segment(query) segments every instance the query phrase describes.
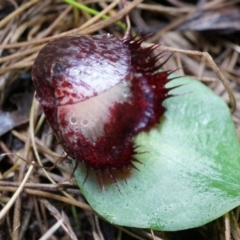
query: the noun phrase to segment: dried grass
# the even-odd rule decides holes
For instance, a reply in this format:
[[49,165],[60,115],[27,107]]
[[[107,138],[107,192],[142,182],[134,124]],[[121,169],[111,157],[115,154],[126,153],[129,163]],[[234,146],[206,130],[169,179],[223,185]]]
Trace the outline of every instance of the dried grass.
[[[133,9],[130,18],[137,32],[140,28],[145,32],[155,32],[144,46],[149,46],[153,42],[164,43],[156,51],[164,50],[175,53],[165,66],[168,69],[179,69],[178,74],[191,76],[204,82],[234,108],[236,107],[233,117],[238,132],[240,124],[240,110],[239,105],[240,97],[239,90],[240,60],[239,56],[240,48],[237,41],[218,35],[209,39],[207,34],[195,31],[175,31],[180,24],[197,12],[198,8],[183,2],[171,0],[173,6],[163,5],[155,2],[136,0],[128,3],[124,9],[119,9],[119,0],[112,1],[94,0],[82,0],[80,3],[101,9],[100,14],[94,17],[59,0],[50,1],[28,0],[18,1],[12,0],[2,5],[3,9],[6,5],[14,6],[15,10],[3,18],[0,23],[0,65],[0,107],[5,102],[15,82],[25,73],[29,72],[39,50],[49,41],[63,36],[75,34],[90,34],[107,31],[119,37],[124,37],[124,30],[115,25],[116,21],[124,20],[123,16]],[[85,201],[75,183],[70,180],[71,169],[67,163],[56,165],[57,171],[52,172],[50,168],[42,168],[50,163],[55,164],[62,156],[62,151],[59,147],[49,148],[53,143],[53,138],[48,127],[44,126],[44,116],[37,118],[40,108],[34,99],[28,125],[12,130],[10,134],[13,138],[18,139],[24,143],[19,149],[14,146],[10,149],[4,140],[0,140],[0,146],[3,153],[14,152],[14,154],[7,154],[7,169],[2,170],[0,185],[0,202],[3,208],[0,214],[0,223],[5,234],[14,239],[23,239],[37,225],[41,239],[47,239],[50,229],[49,214],[59,221],[55,227],[63,223],[63,231],[58,239],[87,239],[78,232],[86,229],[92,233],[91,239],[104,239],[99,223],[99,218]],[[119,240],[123,233],[132,239],[166,239],[164,233],[155,233],[148,231],[116,227]],[[240,238],[240,231],[233,213],[225,216],[226,230],[225,239],[229,239],[230,233],[229,223],[233,224],[234,239]],[[214,10],[229,6],[233,6],[239,1],[229,1],[213,0],[204,4],[201,8]],[[156,18],[156,13],[168,21],[161,29],[156,30],[156,26],[161,25],[163,21]],[[55,205],[66,205],[61,214]],[[220,239],[224,239],[222,232],[214,232]],[[108,13],[109,18],[104,21],[100,18]],[[207,232],[206,228],[199,228],[198,232]],[[49,239],[56,239],[52,231]],[[35,222],[31,222],[32,214],[36,218]],[[83,225],[79,219],[89,222]],[[37,159],[38,164],[32,160]],[[68,212],[68,217],[63,213]]]

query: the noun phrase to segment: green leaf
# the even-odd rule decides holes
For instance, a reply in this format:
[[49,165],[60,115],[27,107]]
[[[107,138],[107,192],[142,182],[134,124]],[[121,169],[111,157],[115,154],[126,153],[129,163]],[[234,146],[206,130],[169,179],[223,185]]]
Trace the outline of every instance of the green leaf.
[[121,194],[113,183],[101,191],[93,173],[83,185],[86,172],[82,169],[76,170],[76,179],[84,195],[91,206],[109,222],[120,225],[142,228],[149,228],[157,230],[175,230],[186,229],[202,225],[217,218],[240,204],[240,149],[234,125],[227,105],[209,89],[200,82],[187,78],[182,78],[168,83],[169,87],[174,85],[185,84],[171,92],[181,95],[167,99],[164,103],[167,110],[160,122],[159,126],[147,133],[141,133],[135,139],[141,153],[136,156],[143,164],[135,164],[140,171],[132,170],[131,175],[127,180],[127,184],[122,180],[118,180],[118,184]]

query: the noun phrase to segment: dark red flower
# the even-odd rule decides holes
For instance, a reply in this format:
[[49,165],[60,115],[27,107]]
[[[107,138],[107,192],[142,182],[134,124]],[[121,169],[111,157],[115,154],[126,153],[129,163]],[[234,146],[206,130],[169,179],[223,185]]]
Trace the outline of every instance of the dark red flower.
[[47,120],[68,156],[76,160],[76,167],[81,162],[85,164],[87,169],[92,169],[96,172],[107,172],[116,183],[115,176],[111,173],[114,169],[119,170],[134,166],[136,147],[132,138],[142,131],[149,131],[154,125],[158,123],[165,110],[161,103],[169,96],[169,89],[164,87],[168,80],[169,71],[159,72],[160,66],[156,64],[161,56],[150,57],[154,47],[142,49],[141,44],[143,39],[138,40],[134,38],[123,41],[109,34],[91,36],[69,36],[48,43],[40,52],[32,68],[32,77],[36,90],[36,97],[43,107]]

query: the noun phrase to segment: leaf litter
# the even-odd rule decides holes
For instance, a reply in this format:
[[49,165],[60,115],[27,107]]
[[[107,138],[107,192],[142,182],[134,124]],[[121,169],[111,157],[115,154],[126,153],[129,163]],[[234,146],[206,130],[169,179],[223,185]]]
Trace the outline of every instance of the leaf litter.
[[[29,126],[29,118],[28,114],[31,106],[31,97],[22,92],[16,104],[16,109],[11,112],[4,110],[3,106],[14,96],[14,83],[25,73],[29,72],[38,52],[46,42],[64,35],[75,34],[91,34],[106,31],[123,38],[124,30],[112,24],[118,20],[125,21],[123,17],[130,9],[128,4],[123,10],[118,1],[116,6],[108,10],[109,19],[92,21],[92,16],[88,13],[73,7],[59,0],[53,1],[20,1],[10,0],[0,5],[0,65],[0,95],[1,119],[8,117],[13,121],[8,127],[0,126],[2,135],[0,139],[1,153],[14,153],[10,155],[2,155],[1,164],[0,198],[2,205],[6,204],[16,192],[24,177],[33,159],[30,136],[33,132]],[[39,238],[55,223],[53,209],[65,203],[64,211],[68,218],[63,217],[67,228],[59,228],[53,235],[59,239],[69,238],[74,239],[73,232],[81,239],[107,239],[107,232],[111,239],[119,238],[138,239],[186,239],[192,236],[201,239],[229,239],[230,233],[235,240],[240,237],[238,225],[239,209],[232,211],[221,218],[203,227],[174,233],[152,231],[113,226],[100,218],[87,207],[87,203],[73,180],[69,178],[71,171],[68,163],[57,164],[54,169],[50,169],[55,162],[64,157],[62,150],[57,144],[48,126],[44,125],[44,117],[37,118],[35,112],[40,112],[37,103],[31,119],[35,130],[35,146],[46,169],[36,165],[26,184],[22,193],[13,204],[11,212],[7,212],[1,220],[2,229],[0,236],[9,236],[13,239],[33,238],[33,234]],[[233,22],[238,22],[239,16],[239,5],[237,1],[200,1],[200,4],[186,1],[170,0],[161,4],[157,1],[132,2],[133,8],[129,16],[132,24],[132,30],[145,34],[154,33],[148,41],[164,44],[164,48],[176,52],[164,67],[168,69],[179,69],[176,73],[193,77],[203,82],[231,105],[229,98],[229,93],[213,71],[204,54],[196,54],[187,51],[209,52],[218,68],[229,82],[227,85],[236,98],[236,109],[232,116],[238,133],[240,124],[239,93],[240,60],[239,56],[240,50],[238,38],[239,31],[238,26]],[[101,11],[109,6],[109,1],[87,0],[81,3]],[[212,13],[218,14],[216,22],[211,21]],[[41,202],[40,197],[47,200],[51,202]],[[16,145],[19,140],[23,145]]]

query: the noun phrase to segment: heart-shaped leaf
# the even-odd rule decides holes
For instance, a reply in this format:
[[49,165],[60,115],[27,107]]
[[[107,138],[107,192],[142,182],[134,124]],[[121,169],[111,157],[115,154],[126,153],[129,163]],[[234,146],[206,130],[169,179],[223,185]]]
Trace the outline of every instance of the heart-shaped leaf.
[[120,225],[142,228],[149,228],[157,230],[177,230],[190,228],[202,225],[222,215],[240,203],[240,149],[233,122],[227,105],[209,89],[200,82],[187,78],[182,78],[171,82],[168,86],[185,84],[171,92],[180,95],[167,99],[164,103],[167,110],[160,122],[159,126],[147,133],[140,133],[135,140],[140,152],[136,158],[144,164],[135,164],[139,170],[132,170],[126,184],[124,180],[118,180],[118,184],[121,194],[114,184],[107,185],[103,190],[100,189],[95,176],[91,175],[83,185],[86,174],[83,167],[76,171],[76,179],[84,195],[92,207],[109,222]]

